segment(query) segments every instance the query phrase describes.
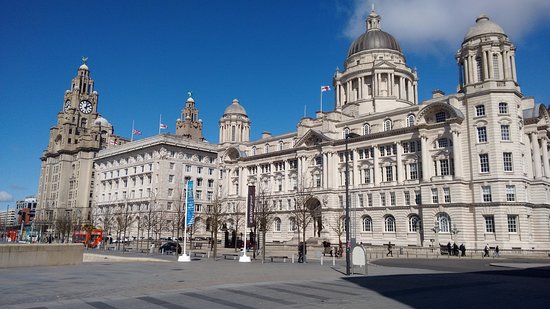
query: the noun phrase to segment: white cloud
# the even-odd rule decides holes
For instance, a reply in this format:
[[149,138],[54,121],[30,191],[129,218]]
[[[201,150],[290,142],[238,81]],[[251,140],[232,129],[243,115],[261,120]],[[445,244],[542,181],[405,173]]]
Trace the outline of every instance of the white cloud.
[[[436,52],[435,45],[449,49],[458,49],[467,30],[474,24],[477,16],[484,14],[501,26],[513,42],[517,42],[524,36],[543,22],[550,20],[550,1],[545,0],[405,0],[374,0],[376,12],[382,17],[381,25],[383,30],[389,32],[397,39],[399,43],[414,51],[431,53]],[[355,0],[352,13],[343,34],[353,40],[365,31],[365,17],[370,13],[373,0]]]
[[0,202],[9,202],[13,201],[13,198],[11,194],[7,192],[3,191],[0,191]]

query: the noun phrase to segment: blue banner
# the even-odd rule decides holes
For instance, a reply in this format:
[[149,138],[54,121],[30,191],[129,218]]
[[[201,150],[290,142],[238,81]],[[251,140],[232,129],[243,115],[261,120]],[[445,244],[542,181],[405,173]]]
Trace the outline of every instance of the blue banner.
[[186,225],[192,225],[194,222],[194,208],[195,210],[194,203],[193,183],[192,179],[187,182],[187,195],[186,206],[187,210],[186,215]]

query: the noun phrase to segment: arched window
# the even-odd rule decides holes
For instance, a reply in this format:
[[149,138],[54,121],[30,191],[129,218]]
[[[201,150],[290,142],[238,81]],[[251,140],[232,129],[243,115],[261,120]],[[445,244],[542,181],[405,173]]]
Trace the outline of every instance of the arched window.
[[451,224],[451,220],[448,214],[444,213],[442,213],[437,216],[435,224],[437,229],[439,229],[439,232],[444,233],[449,233],[450,231]]
[[283,150],[284,143],[282,142],[284,141],[279,141],[278,145],[278,149],[279,151]]
[[363,126],[363,135],[367,135],[371,133],[370,130],[370,125],[367,123],[366,122]]
[[494,79],[500,79],[500,75],[499,62],[498,54],[493,54],[493,69]]
[[265,144],[264,149],[264,153],[269,153],[269,144]]
[[372,220],[370,216],[366,216],[363,218],[362,231],[365,232],[372,232]]
[[279,218],[275,218],[274,221],[274,231],[276,232],[280,232],[281,230],[281,219]]
[[411,114],[407,116],[407,121],[406,123],[407,127],[413,127],[415,124],[415,116],[412,114]]
[[87,127],[87,119],[85,118],[81,118],[81,125],[79,126],[83,127]]
[[253,145],[252,150],[252,155],[256,155],[256,150],[257,150],[255,145],[254,147]]
[[392,130],[392,121],[389,119],[387,119],[384,121],[383,128],[384,131],[388,131]]
[[342,138],[344,139],[349,135],[350,131],[351,130],[347,127],[343,129],[343,134]]
[[418,232],[420,229],[420,219],[418,216],[414,215],[409,217],[409,232]]
[[297,230],[296,219],[293,217],[292,216],[289,220],[289,231],[292,232],[296,231]]
[[206,231],[210,231],[211,229],[211,218],[207,218],[209,219],[206,219],[205,230]]
[[390,216],[385,217],[385,232],[395,232],[395,219],[393,216],[389,215]]
[[232,126],[232,139],[230,140],[235,141],[236,137],[236,130],[235,126]]

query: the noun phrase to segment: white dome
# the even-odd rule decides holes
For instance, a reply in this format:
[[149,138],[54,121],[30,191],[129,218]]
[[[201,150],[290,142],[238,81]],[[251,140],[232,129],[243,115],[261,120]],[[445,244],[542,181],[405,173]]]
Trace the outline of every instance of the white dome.
[[186,102],[189,102],[194,103],[195,102],[193,98],[191,97],[189,97]]
[[464,38],[464,42],[474,37],[485,34],[495,34],[506,35],[501,27],[497,24],[490,20],[488,16],[484,15],[480,15],[476,20],[476,24],[474,26],[470,27]]
[[100,116],[94,121],[94,124],[99,125],[103,127],[107,127],[112,125],[108,122],[108,120]]
[[79,70],[89,70],[88,66],[86,64],[82,64],[79,68]]

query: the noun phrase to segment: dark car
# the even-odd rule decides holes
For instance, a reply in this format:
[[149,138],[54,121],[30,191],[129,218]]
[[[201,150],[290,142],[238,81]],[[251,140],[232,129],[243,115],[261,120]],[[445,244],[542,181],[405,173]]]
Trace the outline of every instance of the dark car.
[[160,246],[159,248],[159,252],[175,252],[177,246],[177,253],[180,254],[181,254],[182,250],[182,248],[180,244],[174,241],[169,241]]

